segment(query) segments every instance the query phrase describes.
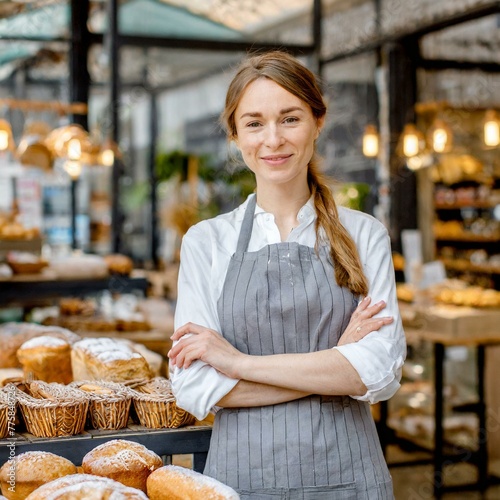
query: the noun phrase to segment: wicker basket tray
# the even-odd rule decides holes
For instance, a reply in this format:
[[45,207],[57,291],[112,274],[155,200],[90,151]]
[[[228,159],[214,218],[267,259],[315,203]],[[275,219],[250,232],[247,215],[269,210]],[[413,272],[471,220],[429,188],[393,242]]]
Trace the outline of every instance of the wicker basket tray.
[[[14,386],[4,387],[5,388],[0,389],[0,439],[7,437],[11,429],[9,429],[9,421],[14,421],[15,416],[15,390]],[[12,398],[14,401],[11,401],[10,393],[14,395]]]
[[150,428],[176,428],[181,426],[194,424],[195,420],[194,416],[177,406],[172,392],[170,380],[160,377],[156,377],[147,382],[136,385],[131,390],[133,393],[133,402],[136,413],[141,425]]
[[105,381],[78,381],[70,384],[70,385],[86,392],[90,400],[89,409],[89,414],[91,426],[96,429],[117,430],[127,426],[132,399],[132,392],[129,388],[122,384]]
[[75,388],[56,383],[49,383],[41,381],[34,381],[26,385],[27,393],[16,388],[17,398],[28,432],[38,437],[55,437],[79,434],[83,431],[85,425],[89,403],[89,397],[85,392]]
[[44,261],[30,262],[24,262],[8,261],[8,264],[12,270],[14,274],[36,274],[41,272],[44,268],[48,266],[48,262]]

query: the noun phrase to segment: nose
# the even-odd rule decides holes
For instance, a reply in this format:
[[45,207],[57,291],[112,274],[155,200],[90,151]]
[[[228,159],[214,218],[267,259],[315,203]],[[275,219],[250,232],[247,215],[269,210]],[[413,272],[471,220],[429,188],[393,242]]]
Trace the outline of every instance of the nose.
[[266,127],[265,136],[265,145],[271,149],[276,149],[283,144],[284,140],[283,135],[278,126],[273,124]]

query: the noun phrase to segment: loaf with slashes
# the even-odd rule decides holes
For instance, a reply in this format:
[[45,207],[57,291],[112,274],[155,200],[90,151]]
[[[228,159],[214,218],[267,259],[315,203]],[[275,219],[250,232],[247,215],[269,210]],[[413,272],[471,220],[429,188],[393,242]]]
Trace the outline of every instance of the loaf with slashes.
[[108,338],[88,338],[74,343],[71,354],[73,377],[75,381],[84,380],[105,380],[115,382],[150,379],[152,375],[150,368],[145,358],[126,344],[116,339]]

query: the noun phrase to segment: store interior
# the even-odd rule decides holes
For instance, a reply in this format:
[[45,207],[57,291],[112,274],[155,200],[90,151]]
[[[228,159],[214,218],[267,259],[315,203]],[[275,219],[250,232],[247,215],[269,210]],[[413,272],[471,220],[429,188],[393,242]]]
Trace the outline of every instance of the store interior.
[[[0,3],[0,343],[0,385],[26,379],[18,349],[46,328],[61,327],[84,339],[117,339],[143,355],[155,377],[168,378],[167,352],[171,347],[181,240],[191,225],[237,207],[255,188],[254,180],[226,138],[219,120],[228,84],[237,65],[247,53],[278,48],[294,54],[320,77],[329,112],[317,146],[337,203],[371,214],[385,225],[390,235],[399,302],[409,348],[400,389],[391,400],[371,406],[398,500],[500,498],[500,395],[496,381],[500,352],[500,6],[499,0],[263,0],[6,0]],[[20,425],[17,435],[24,450],[50,450],[76,462],[97,443],[128,434],[174,462],[199,470],[208,449],[211,421],[196,422],[181,413],[175,424],[159,425],[141,420],[140,403],[151,388],[137,388],[135,423],[126,420],[121,431],[83,422],[70,433],[74,446],[68,448],[66,436]],[[2,436],[2,411],[9,408],[0,396],[0,467],[8,458],[7,419]]]

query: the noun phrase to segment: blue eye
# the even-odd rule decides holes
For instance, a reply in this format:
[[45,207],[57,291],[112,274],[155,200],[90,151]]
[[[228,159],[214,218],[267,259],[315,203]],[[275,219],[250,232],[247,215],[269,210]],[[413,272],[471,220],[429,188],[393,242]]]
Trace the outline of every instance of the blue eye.
[[284,122],[287,123],[294,123],[298,121],[298,118],[294,117],[289,117],[285,118]]

